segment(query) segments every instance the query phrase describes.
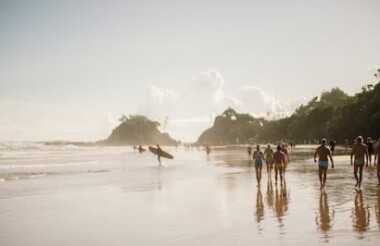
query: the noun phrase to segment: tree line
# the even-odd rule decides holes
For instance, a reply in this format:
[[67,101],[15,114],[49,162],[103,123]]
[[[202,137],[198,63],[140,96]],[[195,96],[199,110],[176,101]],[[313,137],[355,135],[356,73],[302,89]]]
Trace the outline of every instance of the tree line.
[[322,137],[326,137],[330,139],[334,139],[339,143],[343,143],[346,138],[352,143],[355,138],[359,135],[365,137],[380,138],[380,82],[375,85],[367,85],[362,87],[362,91],[352,96],[350,96],[338,88],[333,88],[329,91],[322,92],[319,97],[315,97],[306,104],[297,108],[293,114],[288,117],[276,120],[268,120],[264,118],[256,118],[248,114],[240,114],[230,107],[220,115],[216,117],[213,126],[202,133],[198,139],[198,143],[205,144],[234,144],[239,143],[268,142],[275,143],[279,141],[290,141],[297,143],[313,142]]

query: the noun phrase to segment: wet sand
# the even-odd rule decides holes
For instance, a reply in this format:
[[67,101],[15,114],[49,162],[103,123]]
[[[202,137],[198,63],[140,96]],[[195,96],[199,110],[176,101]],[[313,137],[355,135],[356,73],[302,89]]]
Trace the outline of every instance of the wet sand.
[[[159,168],[156,158],[150,153],[139,154],[128,148],[82,148],[62,151],[58,150],[41,154],[45,159],[36,157],[19,159],[0,158],[0,171],[3,177],[0,186],[0,245],[172,245],[317,245],[321,244],[344,245],[378,245],[380,237],[380,189],[376,188],[377,180],[374,167],[365,170],[362,191],[357,193],[348,155],[335,155],[335,169],[329,169],[326,191],[320,192],[316,165],[312,159],[314,148],[298,146],[290,152],[291,160],[286,175],[286,185],[274,184],[274,174],[270,180],[264,167],[261,188],[257,187],[254,168],[244,148],[235,147],[215,150],[207,156],[204,150],[193,150],[165,148],[175,156],[174,160],[163,160],[163,165]],[[34,173],[34,177],[22,178]],[[21,178],[7,178],[16,175]]]

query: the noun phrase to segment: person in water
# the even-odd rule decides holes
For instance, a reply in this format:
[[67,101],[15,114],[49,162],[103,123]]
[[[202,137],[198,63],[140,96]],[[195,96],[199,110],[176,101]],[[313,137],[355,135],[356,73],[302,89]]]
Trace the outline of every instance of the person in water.
[[334,168],[334,164],[330,149],[326,147],[326,140],[324,137],[321,141],[321,145],[316,149],[314,156],[314,162],[317,162],[317,155],[318,157],[318,164],[320,187],[321,190],[325,188],[325,185],[327,177],[328,161],[328,157],[330,158],[331,164],[331,168]]
[[290,160],[288,151],[285,144],[283,143],[281,147],[281,152],[283,152],[285,156],[285,160],[283,168],[283,175],[285,175],[286,167],[287,169],[287,164],[288,164]]
[[285,154],[281,151],[281,147],[279,144],[277,147],[277,151],[273,154],[272,166],[274,163],[275,179],[275,184],[277,184],[278,176],[279,173],[280,175],[280,181],[282,186],[283,184],[283,166],[284,166],[286,161],[285,158]]
[[260,186],[262,170],[262,164],[263,166],[262,160],[264,159],[264,155],[263,154],[261,150],[260,152],[260,146],[258,145],[257,144],[256,151],[253,152],[253,160],[255,161],[255,165],[256,177],[258,184],[257,186],[259,187]]
[[380,137],[379,139],[376,147],[375,154],[374,164],[377,165],[377,171],[378,185],[376,186],[380,187]]
[[247,148],[248,155],[251,155],[252,153],[252,147],[249,145]]
[[157,156],[159,157],[157,157],[159,164],[160,165],[161,165],[161,161],[160,157],[161,157],[162,150],[158,144],[156,145],[157,147]]
[[273,167],[272,168],[273,156],[273,149],[272,149],[270,144],[268,144],[268,145],[264,152],[265,160],[267,167],[267,173],[270,174],[271,174],[271,171]]
[[206,153],[209,154],[211,153],[211,149],[209,145],[207,145],[206,148]]
[[[350,157],[351,163],[352,166],[354,163],[354,174],[356,181],[355,187],[357,187],[360,189],[362,181],[362,175],[364,164],[367,168],[368,166],[368,152],[367,147],[363,142],[363,138],[360,136],[358,136],[355,144],[352,149]],[[359,178],[358,175],[358,170],[359,172]]]
[[143,149],[141,145],[139,145],[138,150],[140,154],[143,152]]

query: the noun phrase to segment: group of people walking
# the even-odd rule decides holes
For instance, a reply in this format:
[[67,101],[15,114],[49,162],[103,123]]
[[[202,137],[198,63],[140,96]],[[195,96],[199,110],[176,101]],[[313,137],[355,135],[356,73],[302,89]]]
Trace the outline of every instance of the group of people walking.
[[[356,182],[355,187],[360,189],[362,184],[363,170],[364,167],[368,167],[368,162],[372,160],[372,155],[374,151],[368,147],[368,144],[364,144],[363,138],[362,136],[358,136],[352,148],[350,155],[350,162],[354,169],[354,175]],[[314,161],[317,162],[316,158],[318,157],[319,177],[321,188],[322,190],[325,186],[327,177],[328,161],[328,157],[331,162],[331,168],[334,168],[334,164],[332,155],[330,149],[326,147],[326,139],[323,138],[321,142],[321,146],[318,147],[314,155]],[[374,163],[377,167],[378,188],[380,185],[380,143],[376,147]]]
[[277,185],[278,177],[280,175],[280,184],[283,185],[283,177],[285,173],[287,165],[290,160],[288,152],[286,148],[285,144],[277,145],[276,151],[273,150],[269,144],[263,153],[261,150],[259,145],[256,146],[256,150],[252,153],[256,171],[256,176],[259,187],[261,182],[262,172],[263,160],[265,160],[267,167],[267,171],[270,176],[273,168],[274,169],[275,175],[275,182]]
[[[275,175],[275,182],[277,185],[278,175],[280,178],[280,184],[283,185],[283,179],[288,164],[290,160],[285,144],[277,146],[276,151],[274,151],[269,144],[263,153],[258,144],[252,155],[256,172],[257,186],[259,187],[261,182],[263,161],[265,160],[268,174],[271,175],[271,170],[274,169]],[[354,175],[356,182],[355,187],[359,189],[361,188],[364,166],[368,168],[368,162],[372,163],[372,154],[375,154],[374,163],[377,167],[378,188],[380,185],[380,140],[375,149],[370,149],[366,143],[365,145],[362,137],[358,136],[350,154],[350,161],[354,168]],[[326,184],[329,160],[331,164],[331,168],[334,168],[334,163],[332,151],[327,145],[327,141],[324,137],[321,141],[321,145],[316,150],[314,156],[314,162],[318,162],[318,174],[320,185],[320,189],[324,189]],[[251,155],[252,148],[248,146],[248,153]]]

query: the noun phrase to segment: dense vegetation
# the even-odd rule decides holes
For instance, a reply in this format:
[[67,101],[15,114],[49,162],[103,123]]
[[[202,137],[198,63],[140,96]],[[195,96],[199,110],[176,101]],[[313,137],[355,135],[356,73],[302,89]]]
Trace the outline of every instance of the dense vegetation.
[[301,105],[291,116],[277,120],[269,121],[262,118],[255,118],[247,114],[240,114],[229,108],[221,115],[216,118],[213,126],[202,133],[198,140],[199,143],[220,144],[246,143],[259,142],[273,142],[290,140],[296,143],[312,142],[322,137],[333,138],[339,143],[343,143],[345,137],[351,141],[358,135],[365,137],[380,138],[380,82],[375,85],[368,85],[363,87],[361,92],[353,96],[349,96],[338,88],[334,88],[330,91],[323,92],[320,97],[315,97],[306,105]]
[[160,124],[157,122],[149,120],[147,117],[139,115],[132,115],[128,117],[123,115],[120,121],[121,123],[114,129],[110,135],[107,140],[103,141],[104,144],[119,145],[145,145],[154,144],[171,145],[175,145],[176,141],[171,138],[167,133],[161,133],[158,129]]

